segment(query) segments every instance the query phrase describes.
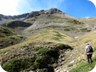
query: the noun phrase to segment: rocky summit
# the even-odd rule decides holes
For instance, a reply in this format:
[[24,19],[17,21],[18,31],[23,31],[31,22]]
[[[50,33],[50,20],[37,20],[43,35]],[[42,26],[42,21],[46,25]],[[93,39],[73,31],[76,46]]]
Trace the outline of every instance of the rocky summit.
[[[87,18],[79,19],[71,16],[67,14],[56,8],[52,8],[48,10],[33,11],[33,12],[15,16],[7,16],[0,14],[0,62],[4,70],[9,71],[7,72],[80,72],[80,71],[79,68],[81,69],[82,65],[84,67],[87,67],[83,65],[85,64],[86,64],[85,43],[89,43],[93,46],[94,50],[93,58],[95,62],[96,56],[96,32],[96,18]],[[89,71],[93,68],[95,63],[93,61],[92,67],[88,68],[89,69],[83,72],[85,72]],[[76,66],[77,67],[79,71],[77,71],[73,68],[76,68],[77,70]],[[77,66],[79,65],[81,66],[79,67]]]

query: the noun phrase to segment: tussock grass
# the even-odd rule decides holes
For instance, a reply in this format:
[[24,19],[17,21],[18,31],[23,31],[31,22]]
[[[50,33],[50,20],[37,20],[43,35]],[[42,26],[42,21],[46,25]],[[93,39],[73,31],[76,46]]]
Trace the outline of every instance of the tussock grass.
[[23,40],[23,37],[18,35],[12,35],[10,36],[5,37],[1,38],[0,39],[0,49],[13,45],[19,43]]
[[10,29],[9,28],[0,26],[0,38],[2,37],[11,36],[9,35],[14,35],[15,33]]
[[95,66],[95,63],[96,59],[94,59],[92,63],[93,64],[89,64],[83,61],[78,64],[76,68],[74,68],[69,72],[88,72],[92,70]]

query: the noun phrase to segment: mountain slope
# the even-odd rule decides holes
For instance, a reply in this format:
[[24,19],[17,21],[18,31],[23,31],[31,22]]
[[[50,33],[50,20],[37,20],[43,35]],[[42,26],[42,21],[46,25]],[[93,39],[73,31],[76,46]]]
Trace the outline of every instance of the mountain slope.
[[8,29],[10,28],[0,26],[0,49],[10,46],[15,44],[20,43],[20,42],[23,38],[23,37],[17,34],[15,34],[17,33],[11,30],[13,29]]
[[[16,72],[27,72],[31,71],[45,72],[55,72],[59,70],[61,72],[63,71],[73,69],[71,68],[76,67],[81,60],[85,60],[85,53],[84,48],[86,43],[89,42],[95,47],[96,47],[95,42],[95,27],[93,30],[93,25],[94,27],[96,26],[95,23],[92,23],[91,25],[91,20],[89,19],[78,19],[68,15],[59,10],[55,8],[51,8],[53,9],[46,10],[36,11],[29,13],[17,16],[13,16],[13,19],[11,19],[15,21],[7,20],[9,21],[1,25],[3,26],[1,27],[5,28],[8,32],[8,36],[4,31],[3,33],[2,28],[0,28],[2,32],[0,35],[2,36],[3,35],[5,37],[0,37],[1,43],[4,47],[3,46],[1,50],[0,48],[0,60],[4,69],[9,71],[10,72],[15,72],[15,70],[17,70]],[[95,19],[93,20],[92,18],[92,21],[95,21]],[[10,29],[10,31],[7,30],[8,27],[8,29]],[[10,44],[10,40],[11,42],[13,44]],[[94,57],[95,59],[95,54]],[[3,41],[5,42],[2,42]],[[9,45],[6,45],[7,44]]]

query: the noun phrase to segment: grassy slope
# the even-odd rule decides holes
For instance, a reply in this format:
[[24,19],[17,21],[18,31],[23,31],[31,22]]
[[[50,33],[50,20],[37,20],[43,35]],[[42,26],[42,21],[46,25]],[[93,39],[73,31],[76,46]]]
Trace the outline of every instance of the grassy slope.
[[[13,59],[15,58],[13,57],[18,58],[18,55],[20,59],[21,57],[24,58],[28,57],[27,54],[28,56],[29,54],[29,59],[31,55],[33,58],[34,52],[35,54],[38,49],[38,47],[42,49],[42,46],[46,48],[45,49],[44,52],[48,46],[48,48],[51,48],[55,49],[55,47],[58,47],[59,49],[58,45],[62,46],[62,44],[66,44],[70,43],[70,45],[73,40],[72,38],[63,33],[56,30],[51,29],[53,30],[51,30],[46,30],[46,31],[39,34],[34,35],[27,38],[24,42],[11,46],[7,47],[8,48],[2,49],[0,50],[0,54],[6,54],[6,52],[8,52],[6,56],[2,55],[1,57],[3,60],[4,61]],[[35,53],[34,51],[33,48],[34,49],[36,49]],[[63,46],[62,48],[64,48]]]
[[[95,67],[96,61],[96,39],[95,41],[96,37],[96,33],[95,32],[91,32],[93,33],[90,33],[80,37],[80,42],[79,42],[82,46],[83,47],[87,44],[85,43],[90,43],[93,47],[94,51],[93,55],[93,59],[94,59],[92,64],[88,64],[86,61],[86,57],[84,56],[82,57],[84,57],[83,60],[85,61],[79,62],[78,61],[77,67],[72,69],[70,72],[86,72],[90,71]],[[84,55],[86,54],[84,53],[81,54]],[[81,49],[84,50],[84,49],[85,48]],[[82,50],[82,52],[83,52],[83,51]],[[82,61],[82,58],[81,59]]]
[[[43,26],[43,29],[41,25],[41,27],[39,27],[40,29],[37,28],[37,30],[44,29],[44,31],[39,33],[33,34],[32,36],[32,34],[23,42],[12,46],[6,47],[8,48],[2,49],[0,50],[0,54],[6,54],[8,52],[9,54],[4,57],[5,58],[7,59],[9,56],[9,58],[13,57],[17,55],[18,57],[18,54],[17,54],[20,49],[22,53],[22,50],[28,48],[26,47],[31,48],[29,47],[33,48],[31,47],[35,44],[33,43],[37,44],[38,47],[37,41],[38,42],[40,43],[39,46],[42,44],[44,43],[42,42],[52,42],[57,44],[61,43],[62,44],[67,44],[74,47],[75,49],[76,47],[76,51],[70,52],[72,55],[74,60],[75,57],[78,57],[77,60],[79,57],[77,56],[81,56],[80,57],[79,62],[82,58],[82,55],[84,55],[84,47],[86,42],[90,42],[91,39],[92,45],[96,46],[95,45],[95,40],[94,42],[95,38],[95,33],[82,36],[81,36],[77,39],[73,39],[75,38],[71,37],[71,33],[70,30],[67,29],[69,29],[69,27],[67,28],[65,28],[65,31],[61,31],[60,26],[56,27],[58,28],[60,29],[56,29],[55,28],[55,27],[51,27],[46,29],[45,27],[45,30]],[[64,23],[65,26],[70,26],[74,29],[77,28],[77,31],[75,30],[77,33],[78,31],[78,30],[82,28],[83,23],[81,22],[79,22],[73,19],[69,19],[65,17],[60,18],[62,17],[60,15],[58,18],[58,15],[53,16],[55,15],[51,16],[48,18],[40,18],[43,16],[38,17],[38,19],[36,18],[29,19],[25,20],[25,22],[34,23],[35,19],[42,21],[44,24],[47,24],[51,22],[52,23],[58,23],[58,24],[62,23],[60,24]],[[66,33],[69,32],[68,34],[70,35],[69,37]],[[75,35],[73,36],[76,36],[75,33],[76,32],[72,33]],[[70,60],[73,58],[69,58]],[[11,52],[13,53],[10,54],[10,52]],[[66,29],[68,30],[68,31],[67,32]],[[28,32],[31,33],[31,32],[32,31]],[[1,58],[2,60],[2,57],[0,57]],[[85,63],[84,66],[86,65]],[[94,40],[93,38],[94,36]],[[15,52],[16,50],[16,54]],[[70,55],[69,57],[71,57]],[[81,65],[82,67],[82,64]]]
[[1,26],[0,27],[0,38],[12,35],[14,35],[14,32],[11,30],[7,28],[5,28]]
[[78,62],[76,67],[71,69],[70,72],[89,72],[90,71],[95,67],[96,63],[96,47],[92,50],[94,50],[93,57],[92,56],[93,61],[92,64],[88,64],[86,60],[82,60]]
[[41,43],[45,41],[46,43],[46,41],[49,42],[61,43],[66,44],[70,43],[71,45],[72,41],[75,41],[73,39],[65,34],[62,33],[54,30],[48,30],[43,33],[39,33],[35,35],[29,37],[23,42],[22,43],[11,46],[5,49],[0,50],[0,52],[1,54],[4,50],[4,52],[8,50],[11,50],[13,48],[22,48],[23,46],[27,46],[31,43],[37,42],[41,42]]
[[[96,61],[96,33],[95,32],[92,32],[88,33],[84,35],[79,37],[78,40],[80,44],[79,47],[81,45],[82,50],[81,48],[82,53],[81,51],[81,57],[83,54],[83,57],[79,60],[82,62],[78,62],[76,67],[71,70],[70,72],[86,72],[90,71],[95,67]],[[93,47],[94,51],[93,56],[93,63],[92,64],[88,64],[86,61],[86,56],[84,52],[86,51],[82,51],[86,48],[84,48],[86,44],[86,43],[90,43]],[[81,61],[82,60],[84,61]]]
[[79,63],[76,68],[74,68],[69,72],[88,72],[92,70],[95,66],[95,63],[96,59],[94,59],[92,64],[89,64],[85,62],[84,61]]
[[[17,48],[18,46],[18,48],[24,45],[27,45],[33,42],[44,41],[44,40],[49,41],[60,43],[65,43],[66,44],[72,41],[73,39],[69,36],[65,35],[67,34],[62,33],[59,31],[56,32],[52,26],[52,28],[48,31],[47,32],[48,28],[46,31],[46,28],[44,33],[43,31],[40,35],[40,33],[36,33],[36,35],[33,35],[29,37],[28,38],[25,42],[12,46],[13,48]],[[44,17],[40,16],[35,18],[36,20],[41,19],[40,20],[45,22],[43,23],[49,23],[50,21],[58,23],[63,22],[68,19],[64,18],[66,19],[62,19],[65,17],[62,16],[61,18],[60,14],[58,15],[59,14],[54,15],[53,13],[53,15],[48,17],[47,19],[46,17],[44,21]],[[29,20],[29,19],[26,19],[25,22],[33,22],[31,21],[36,21],[32,18],[33,19],[30,18],[30,21]],[[7,48],[3,50],[1,50],[1,52],[4,51],[9,50],[12,48],[10,47]],[[29,31],[30,34],[32,32],[30,31]],[[58,19],[58,20],[57,21],[57,19]],[[58,26],[58,28],[59,28],[59,27]],[[53,31],[52,29],[53,28]],[[39,31],[39,30],[38,29],[38,31]],[[59,36],[60,36],[60,37],[59,38]],[[27,32],[27,33],[28,33],[28,32]]]
[[1,27],[0,25],[0,48],[4,48],[15,44],[19,43],[22,38],[24,38],[22,36],[18,35],[11,29],[5,27]]

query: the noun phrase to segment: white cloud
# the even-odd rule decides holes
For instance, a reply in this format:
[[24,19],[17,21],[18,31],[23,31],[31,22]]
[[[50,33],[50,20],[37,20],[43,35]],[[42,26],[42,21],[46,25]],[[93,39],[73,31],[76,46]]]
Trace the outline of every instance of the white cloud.
[[91,17],[89,16],[85,17],[83,17],[87,19]]
[[34,11],[44,9],[48,9],[54,7],[55,8],[59,8],[59,7],[64,0],[47,0],[49,1],[43,0],[44,1],[36,0],[0,0],[0,14],[9,15],[16,15],[29,12],[32,11]]
[[0,0],[0,14],[9,15],[15,15],[19,14],[17,10],[18,5],[20,0]]

